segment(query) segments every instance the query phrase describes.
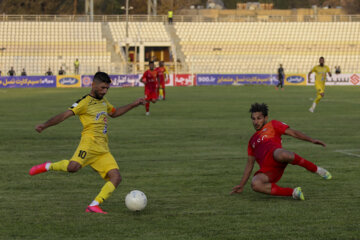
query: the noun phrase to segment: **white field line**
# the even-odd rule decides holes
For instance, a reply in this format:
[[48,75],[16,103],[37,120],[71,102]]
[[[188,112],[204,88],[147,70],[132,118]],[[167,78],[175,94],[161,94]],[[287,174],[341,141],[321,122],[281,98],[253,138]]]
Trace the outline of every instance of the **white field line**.
[[352,152],[360,152],[360,149],[344,149],[342,150],[336,150],[335,152],[341,153],[346,155],[358,157],[360,158],[360,154],[356,154]]

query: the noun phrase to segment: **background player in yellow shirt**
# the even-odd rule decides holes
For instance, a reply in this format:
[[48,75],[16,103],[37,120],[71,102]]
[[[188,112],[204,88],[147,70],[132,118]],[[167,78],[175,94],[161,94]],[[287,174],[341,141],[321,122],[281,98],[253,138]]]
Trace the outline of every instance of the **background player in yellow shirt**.
[[308,75],[308,79],[310,79],[310,77],[311,73],[315,73],[315,87],[317,92],[317,96],[309,110],[310,112],[314,112],[316,106],[323,97],[324,97],[325,85],[327,72],[331,78],[332,76],[332,75],[328,66],[324,65],[325,61],[324,57],[320,57],[319,61],[319,65],[315,66],[309,73]]
[[108,116],[115,118],[124,114],[133,108],[145,102],[144,98],[140,98],[132,103],[122,107],[116,108],[108,102],[105,96],[110,86],[111,80],[109,76],[103,72],[97,72],[94,77],[90,94],[86,95],[71,106],[68,110],[53,117],[44,123],[36,125],[35,130],[40,133],[48,127],[58,124],[71,116],[78,115],[83,127],[82,135],[80,143],[74,154],[70,160],[63,160],[54,163],[48,162],[34,166],[30,170],[29,175],[35,175],[52,170],[53,171],[76,172],[86,165],[90,165],[95,171],[97,171],[106,182],[99,193],[91,204],[87,207],[86,212],[93,212],[107,214],[99,206],[103,201],[109,197],[122,180],[120,175],[119,168],[114,158],[109,151],[108,143],[107,128]]

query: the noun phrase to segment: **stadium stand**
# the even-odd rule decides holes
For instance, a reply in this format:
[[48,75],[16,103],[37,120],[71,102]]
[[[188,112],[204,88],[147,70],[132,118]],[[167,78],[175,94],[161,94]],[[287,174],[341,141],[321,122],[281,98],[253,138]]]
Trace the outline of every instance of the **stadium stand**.
[[[145,47],[165,47],[174,48],[170,35],[167,31],[163,22],[141,21],[128,22],[128,31],[129,45],[133,47],[135,46],[139,47],[138,63],[135,63],[136,66],[131,67],[132,72],[143,72],[147,65],[145,61]],[[109,22],[109,26],[112,37],[119,49],[125,48],[126,44],[126,22]],[[124,64],[125,60],[125,56],[124,51],[119,51],[122,56],[123,62]]]
[[111,64],[111,53],[106,51],[106,40],[102,38],[101,23],[81,22],[0,22],[0,30],[2,33],[0,36],[0,47],[6,49],[0,53],[0,63],[2,69],[9,69],[12,65],[18,72],[25,67],[30,74],[44,74],[49,67],[55,72],[62,66],[68,73],[74,73],[74,68],[73,63],[77,57],[80,62],[80,73],[93,73],[99,65],[104,69]]
[[[170,38],[165,28],[165,25],[161,22],[130,22],[128,30],[129,38],[133,40],[133,41],[149,43],[158,43],[156,42],[165,43],[170,43]],[[110,22],[109,24],[111,32],[115,41],[121,42],[125,42],[126,38],[126,22]]]
[[273,73],[281,62],[288,73],[308,72],[313,65],[317,63],[319,56],[324,56],[328,64],[333,68],[337,65],[341,66],[344,72],[355,72],[359,70],[360,36],[360,22],[354,22],[233,22],[177,22],[175,25],[176,31],[181,40],[180,44],[185,55],[190,72],[199,73]]
[[[259,21],[251,22],[242,21],[238,22],[223,21],[217,22],[193,21],[189,22],[176,20],[173,25],[166,25],[166,18],[156,18],[148,20],[142,17],[129,23],[129,32],[130,46],[139,46],[140,50],[139,59],[140,65],[144,63],[144,47],[149,46],[164,46],[171,47],[174,57],[174,64],[179,64],[183,66],[177,68],[177,72],[196,73],[274,73],[281,62],[287,73],[306,73],[317,63],[320,56],[324,56],[328,65],[334,70],[334,66],[341,66],[342,73],[349,73],[358,72],[360,68],[360,21],[328,22],[281,22],[263,22]],[[102,70],[112,73],[124,73],[124,68],[118,69],[114,68],[116,56],[117,63],[124,64],[125,58],[122,50],[126,42],[126,26],[125,19],[93,22],[70,21],[66,22],[48,21],[0,21],[0,49],[6,49],[0,52],[0,68],[4,74],[12,65],[18,74],[25,67],[29,75],[44,74],[50,66],[54,73],[61,67],[68,73],[74,73],[73,63],[77,57],[80,61],[80,74],[96,72],[99,66]],[[143,71],[143,67],[137,68],[131,68],[139,72]]]

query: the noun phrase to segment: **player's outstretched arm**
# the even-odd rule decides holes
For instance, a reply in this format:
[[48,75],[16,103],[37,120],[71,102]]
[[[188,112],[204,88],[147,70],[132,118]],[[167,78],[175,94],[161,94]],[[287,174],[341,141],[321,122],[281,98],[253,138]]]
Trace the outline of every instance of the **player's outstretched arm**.
[[140,98],[138,99],[132,103],[129,104],[118,108],[116,108],[115,112],[110,115],[110,114],[108,115],[114,118],[118,117],[124,114],[130,110],[140,105],[142,105],[146,103],[145,99],[144,98]]
[[323,145],[321,146],[326,147],[326,144],[323,142],[319,140],[315,139],[312,138],[297,130],[296,130],[289,128],[285,130],[285,134],[301,140],[310,142],[314,144]]
[[308,74],[308,82],[310,78],[310,77],[312,73],[312,72],[311,70]]
[[47,128],[51,126],[56,125],[70,117],[74,115],[73,111],[69,110],[66,111],[55,116],[51,118],[47,121],[44,123],[36,125],[35,130],[40,133]]
[[254,166],[255,160],[256,160],[254,156],[248,156],[248,161],[245,167],[245,168],[242,179],[241,178],[240,184],[234,187],[233,186],[233,191],[229,194],[232,194],[241,193],[250,176]]

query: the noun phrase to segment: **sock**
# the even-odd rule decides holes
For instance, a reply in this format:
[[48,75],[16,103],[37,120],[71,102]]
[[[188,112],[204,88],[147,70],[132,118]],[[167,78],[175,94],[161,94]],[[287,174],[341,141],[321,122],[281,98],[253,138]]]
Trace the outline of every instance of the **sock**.
[[69,160],[61,160],[61,161],[53,163],[52,162],[49,169],[55,171],[63,171],[67,172],[67,168],[69,164]]
[[286,188],[280,187],[274,183],[272,183],[271,188],[271,195],[280,196],[292,196],[293,190],[292,188]]
[[99,205],[99,202],[95,200],[93,200],[93,202],[89,205],[91,206],[95,206]]
[[320,94],[317,94],[317,96],[315,100],[314,101],[316,107],[316,103],[317,105],[320,101],[322,97]]
[[290,163],[293,165],[298,165],[303,167],[307,169],[308,171],[315,172],[317,171],[317,166],[311,162],[306,160],[295,153],[294,154],[294,160]]
[[108,181],[107,181],[102,188],[99,194],[96,196],[95,201],[99,203],[97,204],[100,204],[105,200],[110,197],[110,196],[115,189],[115,187],[112,182]]
[[313,102],[312,107],[310,108],[315,109],[317,104],[318,103]]
[[46,170],[49,171],[50,169],[51,163],[49,161],[45,166]]
[[159,89],[159,95],[162,99],[163,97],[163,89]]
[[146,112],[149,112],[150,104],[150,102],[146,102],[145,108],[146,106]]
[[163,100],[165,100],[165,89],[162,89],[163,93]]

